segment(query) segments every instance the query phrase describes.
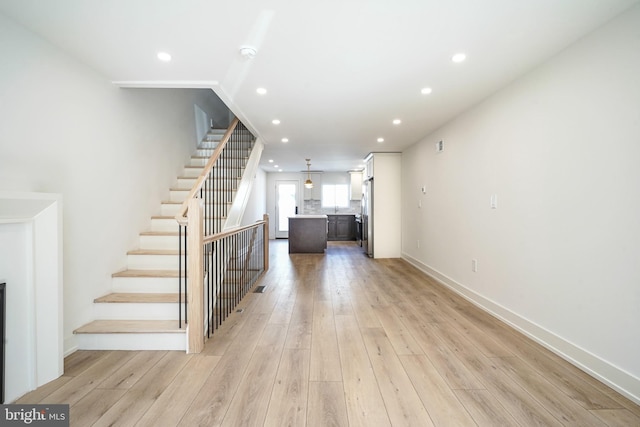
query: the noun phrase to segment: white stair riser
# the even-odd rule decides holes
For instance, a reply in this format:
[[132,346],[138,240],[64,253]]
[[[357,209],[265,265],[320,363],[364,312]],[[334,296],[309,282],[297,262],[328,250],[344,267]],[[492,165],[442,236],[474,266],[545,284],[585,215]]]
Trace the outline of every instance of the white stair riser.
[[177,249],[179,242],[179,236],[151,235],[139,235],[139,249]]
[[189,190],[170,190],[169,199],[170,201],[174,201],[183,202],[189,194]]
[[[163,203],[161,206],[161,216],[175,216],[181,208],[182,205],[177,203]],[[229,206],[228,203],[226,207],[221,207],[218,209],[216,209],[216,216],[226,216],[226,210]],[[209,214],[206,208],[205,211],[205,215]],[[171,231],[176,231],[174,230],[168,230]]]
[[152,218],[151,223],[151,231],[163,231],[174,232],[178,230],[178,222],[173,218]]
[[179,267],[179,255],[163,255],[141,254],[129,254],[127,257],[127,268],[133,270],[177,270]]
[[94,314],[97,319],[106,320],[118,320],[122,319],[135,320],[178,320],[178,303],[94,303]]
[[[178,178],[174,186],[175,189],[179,189],[190,190],[194,187],[197,182],[198,178],[197,177],[189,178]],[[224,186],[227,188],[231,188],[238,185],[238,180],[230,178],[225,178],[221,179],[215,179],[215,186]]]
[[210,138],[211,139],[204,140],[200,143],[198,149],[214,149],[218,145],[221,138],[220,139],[216,139]]
[[196,178],[199,177],[203,169],[203,167],[187,167],[189,168],[184,168],[183,175],[183,176],[188,177],[192,177]]
[[[243,146],[237,147],[232,149],[228,148],[224,150],[224,155],[231,156],[231,152],[233,155],[233,157],[241,156],[242,157],[248,157],[250,150],[250,146]],[[195,156],[203,156],[210,157],[215,153],[215,148],[203,148],[196,149]]]
[[[188,194],[189,196],[190,190],[170,190],[170,194],[169,199],[171,201],[183,202],[187,198]],[[208,191],[208,197],[210,198],[215,196],[225,198],[226,196],[227,201],[231,201],[234,196],[235,198],[235,191],[231,192],[231,194],[227,194],[230,192],[222,191]]]
[[198,177],[193,177],[185,178],[187,177],[183,177],[177,179],[175,184],[174,187],[182,189],[186,189],[190,190],[196,183],[198,179]]
[[173,204],[163,203],[161,204],[160,215],[163,216],[175,216],[181,208],[181,204]]
[[[151,231],[174,232],[178,230],[178,225],[177,221],[173,218],[163,219],[159,219],[155,218],[157,219],[152,219],[151,224]],[[225,219],[217,219],[219,226],[224,224]],[[205,215],[205,219],[209,218]]]
[[212,156],[215,151],[215,148],[198,148],[194,154],[194,155],[199,156],[204,156],[208,157]]
[[179,289],[179,278],[160,278],[138,277],[112,277],[112,291],[116,293],[121,292],[144,293],[178,293]]
[[186,351],[186,334],[182,333],[138,333],[134,334],[130,333],[118,333],[114,334],[76,334],[78,349],[83,350],[177,350]]
[[[189,166],[205,167],[209,159],[207,158],[191,158],[189,161]],[[243,166],[245,162],[243,162],[241,166]],[[236,175],[238,174],[236,171]]]
[[191,158],[189,161],[189,166],[195,166],[204,167],[207,163],[208,160],[203,158]]

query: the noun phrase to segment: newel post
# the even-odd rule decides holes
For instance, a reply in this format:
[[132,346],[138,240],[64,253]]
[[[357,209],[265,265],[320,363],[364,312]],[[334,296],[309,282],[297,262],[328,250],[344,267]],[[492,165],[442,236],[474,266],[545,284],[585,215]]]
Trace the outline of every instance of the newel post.
[[188,289],[188,316],[189,322],[187,326],[187,353],[200,353],[204,347],[204,337],[203,314],[204,310],[203,291],[203,216],[202,199],[194,198],[189,201],[187,214],[188,218],[187,233],[188,273],[187,281]]

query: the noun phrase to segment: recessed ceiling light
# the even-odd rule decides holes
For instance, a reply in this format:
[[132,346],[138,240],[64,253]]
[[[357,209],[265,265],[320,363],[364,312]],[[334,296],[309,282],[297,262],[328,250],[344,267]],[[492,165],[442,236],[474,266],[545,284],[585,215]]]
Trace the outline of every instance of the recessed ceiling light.
[[401,124],[401,120],[399,119],[394,119],[393,122],[394,125],[398,125]]
[[157,54],[157,58],[160,60],[164,62],[168,62],[171,61],[171,57],[172,58],[170,54],[166,52],[158,52]]
[[273,159],[269,159],[268,161],[269,163],[273,163],[275,161]]
[[244,45],[240,47],[239,52],[240,54],[243,58],[252,59],[254,58],[257,52],[256,48],[252,46]]
[[432,89],[428,87],[424,87],[426,88],[421,89],[421,94],[425,95],[430,94],[432,93]]
[[452,61],[456,63],[458,63],[463,62],[466,58],[466,54],[464,53],[458,53],[452,56]]
[[283,172],[282,168],[281,170],[280,168],[278,172]]
[[280,120],[276,119],[272,120],[272,122],[274,125],[278,125],[280,124]]
[[377,138],[377,142],[380,143],[384,142],[384,138],[380,137],[381,138]]
[[264,88],[261,87],[256,89],[256,92],[261,95],[265,95],[267,92],[268,91]]
[[287,138],[282,138],[281,141],[283,143],[288,143],[289,141],[289,139]]
[[278,165],[274,165],[274,168],[278,168],[280,166]]

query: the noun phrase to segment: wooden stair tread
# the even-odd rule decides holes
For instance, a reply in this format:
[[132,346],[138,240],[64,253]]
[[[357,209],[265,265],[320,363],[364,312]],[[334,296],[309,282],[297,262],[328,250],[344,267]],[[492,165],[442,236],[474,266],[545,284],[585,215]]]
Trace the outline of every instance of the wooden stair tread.
[[145,277],[168,278],[175,278],[179,277],[179,270],[124,270],[119,272],[112,274],[112,277]]
[[[94,300],[97,303],[179,303],[179,294],[175,293],[110,293]],[[182,301],[184,301],[184,295],[182,295]]]
[[135,249],[137,250],[132,250],[127,252],[127,255],[179,255],[179,251],[177,250],[155,249]]
[[96,334],[131,333],[185,333],[185,329],[179,329],[177,320],[96,320],[85,325],[75,330],[74,334],[87,334],[89,333]]

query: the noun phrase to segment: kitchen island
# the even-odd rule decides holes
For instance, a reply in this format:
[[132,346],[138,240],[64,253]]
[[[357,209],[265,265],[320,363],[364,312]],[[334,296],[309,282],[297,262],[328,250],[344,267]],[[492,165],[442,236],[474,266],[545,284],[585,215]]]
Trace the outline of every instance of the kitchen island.
[[327,215],[297,215],[289,217],[289,233],[288,237],[289,249],[289,253],[324,253],[327,246]]

